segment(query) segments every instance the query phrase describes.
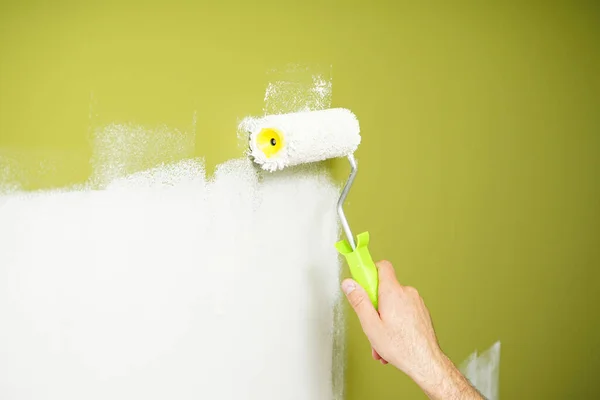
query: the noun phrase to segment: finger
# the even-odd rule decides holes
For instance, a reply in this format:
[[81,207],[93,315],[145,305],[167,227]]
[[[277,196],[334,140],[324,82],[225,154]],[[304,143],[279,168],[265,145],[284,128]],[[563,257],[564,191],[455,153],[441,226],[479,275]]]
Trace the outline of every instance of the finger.
[[347,279],[342,282],[342,289],[351,305],[358,317],[363,330],[369,339],[376,335],[381,323],[378,312],[376,311],[365,290],[357,283],[351,279]]
[[398,283],[395,271],[393,266],[388,260],[383,260],[376,263],[378,271],[379,282],[384,285],[388,283]]
[[384,365],[388,364],[388,362],[380,356],[378,352],[373,348],[372,349],[372,355],[374,359],[379,361]]
[[377,360],[381,360],[381,356],[377,353],[375,349],[372,348],[372,355],[373,359],[377,361]]

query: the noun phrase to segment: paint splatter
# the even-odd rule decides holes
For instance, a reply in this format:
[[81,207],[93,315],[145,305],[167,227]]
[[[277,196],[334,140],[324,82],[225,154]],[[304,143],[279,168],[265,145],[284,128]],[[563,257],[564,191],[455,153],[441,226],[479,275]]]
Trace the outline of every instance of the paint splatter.
[[171,163],[193,157],[195,146],[195,133],[193,128],[191,132],[183,132],[163,125],[152,128],[131,124],[119,124],[115,123],[96,129],[93,137],[92,176],[89,183],[99,188],[117,178],[141,171],[163,163]]
[[23,178],[19,172],[20,169],[17,165],[16,161],[9,157],[0,155],[0,194],[12,192],[20,190],[22,186],[21,182]]
[[499,400],[499,377],[500,355],[501,345],[499,341],[492,345],[489,349],[480,354],[476,351],[469,356],[461,365],[460,370],[487,400]]
[[303,111],[325,109],[331,107],[332,91],[332,84],[331,73],[327,74],[320,71],[316,68],[294,64],[290,64],[280,71],[276,70],[270,71],[270,75],[273,80],[269,82],[265,91],[264,102],[265,104],[263,110],[265,114],[276,114]]
[[45,180],[49,181],[55,179],[65,172],[64,169],[57,168],[61,163],[70,158],[71,154],[64,151],[44,151],[40,149],[34,149],[27,151],[14,148],[0,148],[0,193],[8,193],[21,190],[31,185],[39,184]]

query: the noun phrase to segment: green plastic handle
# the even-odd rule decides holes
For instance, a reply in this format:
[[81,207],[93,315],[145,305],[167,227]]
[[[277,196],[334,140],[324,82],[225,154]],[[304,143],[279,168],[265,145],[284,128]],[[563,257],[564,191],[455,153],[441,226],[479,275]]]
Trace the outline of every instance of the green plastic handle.
[[368,249],[369,239],[369,232],[363,232],[357,236],[357,240],[356,249],[353,250],[347,240],[338,241],[335,246],[339,253],[345,256],[347,262],[353,279],[365,289],[376,310],[378,307],[378,273],[376,265],[373,261]]

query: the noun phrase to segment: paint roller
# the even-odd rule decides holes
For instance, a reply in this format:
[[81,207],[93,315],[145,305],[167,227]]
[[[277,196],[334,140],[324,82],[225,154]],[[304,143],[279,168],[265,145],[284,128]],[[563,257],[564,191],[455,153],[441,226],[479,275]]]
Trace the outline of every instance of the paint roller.
[[335,247],[346,259],[352,276],[366,291],[373,305],[377,308],[378,280],[377,270],[368,249],[369,233],[365,232],[358,234],[355,240],[343,210],[343,205],[357,174],[357,164],[353,154],[361,141],[359,124],[357,118],[350,110],[343,108],[333,108],[324,110],[299,112],[286,114],[268,115],[261,118],[246,119],[241,125],[244,130],[249,133],[249,157],[264,170],[272,172],[288,167],[308,163],[323,161],[330,158],[347,157],[351,167],[351,172],[338,201],[337,210],[346,238],[336,243]]

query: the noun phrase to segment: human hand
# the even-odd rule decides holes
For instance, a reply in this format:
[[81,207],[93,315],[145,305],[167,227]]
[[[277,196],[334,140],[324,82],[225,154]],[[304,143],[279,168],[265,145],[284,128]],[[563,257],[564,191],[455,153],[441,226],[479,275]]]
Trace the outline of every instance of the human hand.
[[412,379],[433,399],[483,399],[445,355],[439,346],[429,312],[423,300],[415,288],[402,285],[397,280],[393,266],[387,261],[377,262],[379,282],[378,312],[373,306],[363,288],[351,279],[343,280],[342,288],[359,319],[363,330],[372,347],[372,357],[384,364],[390,363],[405,373]]

